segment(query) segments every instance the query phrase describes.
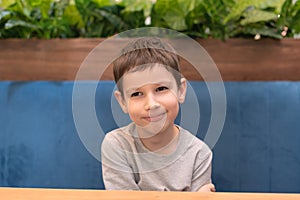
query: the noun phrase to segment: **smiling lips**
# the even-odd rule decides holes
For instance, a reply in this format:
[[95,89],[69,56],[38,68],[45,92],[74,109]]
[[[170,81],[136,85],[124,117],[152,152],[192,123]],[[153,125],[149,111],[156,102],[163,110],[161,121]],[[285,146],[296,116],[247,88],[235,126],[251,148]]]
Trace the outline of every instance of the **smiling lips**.
[[165,118],[166,113],[164,112],[165,113],[161,113],[156,115],[145,117],[143,118],[146,120],[150,122],[156,122],[162,120],[164,118]]

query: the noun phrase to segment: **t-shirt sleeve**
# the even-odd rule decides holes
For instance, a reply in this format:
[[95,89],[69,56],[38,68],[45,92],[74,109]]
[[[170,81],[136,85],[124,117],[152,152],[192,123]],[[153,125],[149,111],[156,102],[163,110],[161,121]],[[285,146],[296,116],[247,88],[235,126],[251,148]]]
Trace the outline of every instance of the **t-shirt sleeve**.
[[192,182],[191,187],[191,191],[197,191],[203,186],[207,184],[211,183],[211,171],[212,165],[211,167],[212,159],[212,152],[209,148],[208,146],[204,145],[203,149],[202,150],[198,152],[195,163],[193,174]]
[[135,181],[134,174],[131,167],[130,167],[126,157],[126,150],[122,146],[120,142],[112,135],[106,135],[103,141],[101,148],[102,173],[104,184],[106,190],[140,190],[136,182]]

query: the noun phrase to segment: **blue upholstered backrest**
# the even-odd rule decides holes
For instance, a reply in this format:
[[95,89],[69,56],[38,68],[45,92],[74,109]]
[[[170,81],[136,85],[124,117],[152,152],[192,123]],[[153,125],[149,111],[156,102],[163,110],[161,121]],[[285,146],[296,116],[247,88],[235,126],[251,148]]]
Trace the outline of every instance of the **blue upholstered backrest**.
[[[91,155],[82,143],[75,127],[72,112],[72,98],[73,82],[49,82],[45,81],[37,82],[19,82],[1,81],[0,87],[0,186],[66,188],[103,188],[101,173],[101,163]],[[213,179],[218,191],[294,192],[300,193],[300,82],[225,82],[225,86],[227,98],[227,113],[224,128],[220,137],[213,149],[214,156],[213,165]],[[111,95],[115,84],[111,81],[100,81],[95,98],[97,115],[99,123],[105,132],[118,127],[111,112]],[[197,136],[203,139],[209,125],[211,114],[211,101],[204,82],[190,82],[197,96],[200,107],[200,120]],[[92,82],[80,82],[89,86]],[[86,100],[83,95],[82,101]]]

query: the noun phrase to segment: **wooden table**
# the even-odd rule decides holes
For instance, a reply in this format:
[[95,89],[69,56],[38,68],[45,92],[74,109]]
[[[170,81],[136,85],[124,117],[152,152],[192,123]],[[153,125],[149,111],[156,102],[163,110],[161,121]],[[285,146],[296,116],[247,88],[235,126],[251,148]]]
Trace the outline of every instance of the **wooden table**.
[[300,200],[300,194],[282,194],[260,193],[222,193],[224,192],[208,193],[184,192],[165,192],[143,191],[115,191],[93,190],[85,190],[63,189],[48,189],[26,188],[0,188],[0,199],[3,200],[130,200],[183,200],[199,200],[203,199],[212,200],[296,200]]

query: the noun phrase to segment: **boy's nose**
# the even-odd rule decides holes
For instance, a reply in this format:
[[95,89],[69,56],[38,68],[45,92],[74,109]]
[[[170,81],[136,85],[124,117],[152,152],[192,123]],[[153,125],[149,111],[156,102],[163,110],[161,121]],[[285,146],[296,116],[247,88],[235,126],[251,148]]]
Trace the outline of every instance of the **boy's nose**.
[[148,110],[154,109],[159,107],[159,103],[156,101],[154,96],[152,95],[147,95],[146,101],[145,104],[145,109]]

